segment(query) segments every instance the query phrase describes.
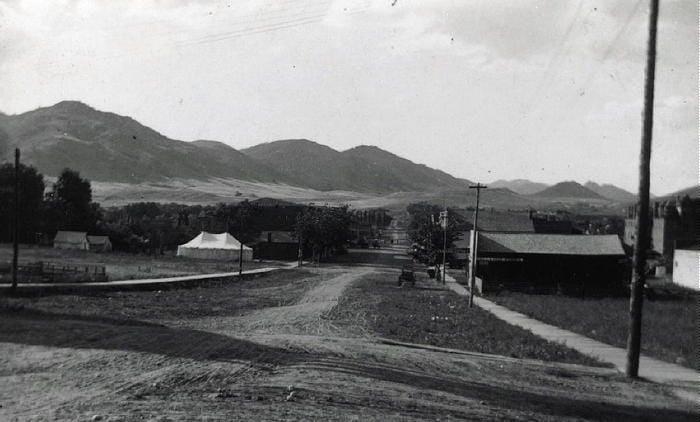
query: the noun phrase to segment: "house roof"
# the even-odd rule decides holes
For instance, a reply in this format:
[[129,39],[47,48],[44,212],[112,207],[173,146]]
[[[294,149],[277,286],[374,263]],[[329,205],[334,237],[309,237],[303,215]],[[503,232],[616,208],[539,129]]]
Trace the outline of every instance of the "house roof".
[[89,243],[94,244],[105,244],[110,243],[110,240],[108,236],[104,236],[88,235],[87,238]]
[[69,231],[58,231],[54,239],[54,242],[75,243],[82,243],[87,241],[87,232]]
[[[205,232],[204,231],[187,243],[180,245],[181,248],[204,249],[216,249],[239,250],[241,249],[241,242],[227,232],[217,234]],[[243,250],[253,250],[250,247],[243,245]]]
[[478,253],[506,253],[529,254],[566,255],[604,256],[623,256],[624,252],[621,242],[617,235],[577,235],[555,234],[515,233],[491,233],[479,232]]

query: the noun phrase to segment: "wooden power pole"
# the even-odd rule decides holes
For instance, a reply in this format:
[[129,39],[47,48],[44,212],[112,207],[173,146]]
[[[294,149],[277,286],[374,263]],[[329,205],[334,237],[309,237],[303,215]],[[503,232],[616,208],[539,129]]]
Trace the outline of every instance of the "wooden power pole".
[[18,147],[15,150],[14,177],[14,204],[13,233],[13,249],[12,272],[12,279],[11,292],[15,294],[17,287],[19,243],[19,222],[20,218],[19,216],[20,212],[19,208],[19,187],[20,189],[19,175],[20,151]]
[[475,279],[477,255],[478,233],[477,229],[478,225],[478,219],[480,195],[481,188],[486,190],[487,186],[477,183],[478,184],[469,186],[470,189],[476,189],[477,194],[476,197],[476,204],[472,234],[473,238],[471,243],[470,258],[469,285],[469,307],[473,306],[475,283]]
[[638,376],[641,336],[643,293],[646,277],[646,255],[650,242],[650,211],[649,207],[650,193],[650,166],[652,139],[655,71],[657,27],[659,8],[659,0],[650,0],[649,27],[644,95],[644,103],[642,137],[639,170],[638,207],[635,245],[634,250],[629,312],[630,318],[627,345],[626,375],[633,378]]

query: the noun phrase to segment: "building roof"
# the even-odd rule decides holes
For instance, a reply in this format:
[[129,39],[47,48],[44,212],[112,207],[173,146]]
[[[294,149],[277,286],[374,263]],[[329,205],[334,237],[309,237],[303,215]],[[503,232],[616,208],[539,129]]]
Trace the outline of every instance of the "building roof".
[[482,210],[479,214],[479,220],[478,225],[480,231],[511,232],[525,232],[534,233],[534,225],[528,214],[524,213],[514,213]]
[[94,244],[103,245],[111,242],[108,236],[104,236],[88,235],[87,238],[89,243]]
[[54,239],[54,242],[73,243],[82,243],[87,241],[87,232],[71,231],[58,231]]
[[262,231],[258,240],[262,242],[266,242],[270,241],[274,243],[298,243],[297,239],[294,237],[294,233],[290,231]]
[[555,234],[515,233],[488,233],[480,232],[479,236],[478,253],[504,253],[527,254],[603,256],[623,256],[624,252],[621,242],[617,235],[577,235]]
[[[241,249],[241,242],[227,232],[217,234],[205,232],[204,231],[187,243],[180,245],[181,248],[204,249],[216,249],[239,250]],[[243,245],[243,250],[253,250],[250,247]]]

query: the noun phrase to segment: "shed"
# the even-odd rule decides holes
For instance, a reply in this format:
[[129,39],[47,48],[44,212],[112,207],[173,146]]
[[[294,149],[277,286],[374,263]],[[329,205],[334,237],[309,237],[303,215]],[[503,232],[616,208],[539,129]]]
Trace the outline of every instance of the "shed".
[[699,273],[700,263],[700,249],[676,249],[674,254],[673,271],[673,283],[696,291],[700,290],[700,277]]
[[243,261],[251,261],[253,258],[253,249],[243,244],[233,236],[226,232],[217,234],[204,231],[187,243],[178,246],[177,252],[177,256],[192,257],[192,258],[222,260],[229,261],[237,261],[242,251]]
[[263,231],[259,236],[255,252],[255,258],[262,259],[289,260],[296,260],[298,257],[299,242],[292,231]]
[[104,236],[88,235],[87,237],[89,245],[89,250],[97,252],[108,252],[112,251],[112,245],[110,240],[108,236]]
[[86,232],[72,231],[58,231],[54,238],[53,245],[55,249],[67,249],[82,250],[86,251],[89,250],[89,244]]

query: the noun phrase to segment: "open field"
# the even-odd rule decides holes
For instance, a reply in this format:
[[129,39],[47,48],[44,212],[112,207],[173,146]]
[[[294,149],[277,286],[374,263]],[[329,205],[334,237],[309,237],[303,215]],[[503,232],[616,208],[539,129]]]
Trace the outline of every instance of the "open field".
[[396,340],[520,358],[536,359],[552,362],[574,363],[597,366],[610,366],[561,345],[544,340],[523,329],[509,325],[478,307],[468,308],[468,301],[431,279],[423,272],[416,272],[417,283],[415,288],[398,286],[396,281],[397,275],[384,273],[372,274],[363,278],[347,290],[333,316],[337,323],[347,326],[349,330],[359,330]]
[[[539,320],[589,337],[614,346],[626,347],[629,316],[629,299],[620,297],[588,299],[549,295],[533,295],[510,292],[505,292],[498,295],[489,296],[488,299]],[[645,300],[643,309],[642,340],[642,353],[665,361],[682,365],[691,368],[697,368],[698,334],[698,304],[697,296],[693,299]]]
[[[31,245],[20,245],[20,264],[42,261],[54,263],[58,265],[76,265],[105,266],[109,281],[120,280],[157,278],[186,275],[238,271],[238,262],[226,263],[214,260],[205,260],[177,257],[171,254],[159,256],[152,256],[141,254],[133,254],[117,252],[101,253],[73,250],[63,250]],[[12,246],[8,244],[0,244],[0,262],[12,262]],[[275,261],[255,261],[253,262],[244,262],[244,270],[268,267]]]
[[[337,318],[352,300],[354,288],[372,280],[393,281],[398,272],[386,267],[324,265],[317,267],[282,271],[252,279],[206,282],[190,288],[174,287],[151,291],[75,293],[0,299],[0,420],[98,420],[112,421],[269,420],[524,420],[553,421],[609,420],[624,421],[697,421],[694,404],[674,397],[666,386],[627,380],[611,369],[470,353],[451,353],[385,344],[374,339],[375,331],[351,330]],[[441,325],[420,325],[435,339],[444,334],[428,332]],[[412,289],[396,289],[399,294]]]

